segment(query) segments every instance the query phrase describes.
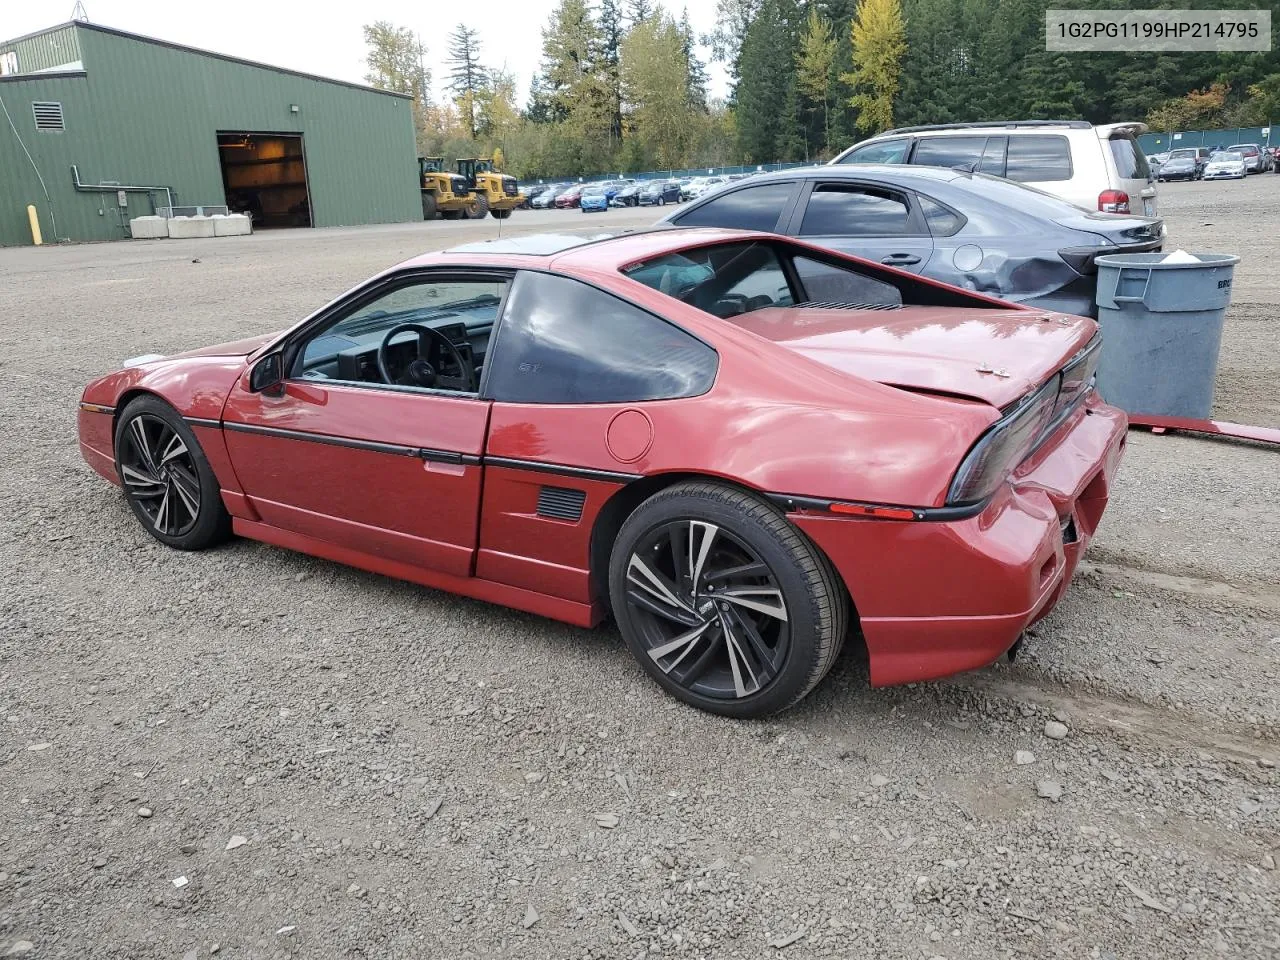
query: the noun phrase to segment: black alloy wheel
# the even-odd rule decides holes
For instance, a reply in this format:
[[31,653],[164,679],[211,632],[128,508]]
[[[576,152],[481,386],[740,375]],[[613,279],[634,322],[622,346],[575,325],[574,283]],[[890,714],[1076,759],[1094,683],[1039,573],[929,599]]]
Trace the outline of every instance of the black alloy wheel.
[[128,503],[145,529],[161,542],[180,549],[193,550],[209,546],[230,536],[230,519],[221,501],[218,483],[192,431],[179,414],[158,398],[149,396],[133,400],[119,416],[115,434],[116,469]]
[[847,602],[841,585],[827,562],[777,508],[741,490],[710,483],[689,483],[665,489],[641,505],[624,524],[616,542],[610,568],[610,599],[622,634],[644,669],[677,698],[705,710],[740,717],[758,716],[786,708],[806,695],[826,674],[838,653],[846,629]]

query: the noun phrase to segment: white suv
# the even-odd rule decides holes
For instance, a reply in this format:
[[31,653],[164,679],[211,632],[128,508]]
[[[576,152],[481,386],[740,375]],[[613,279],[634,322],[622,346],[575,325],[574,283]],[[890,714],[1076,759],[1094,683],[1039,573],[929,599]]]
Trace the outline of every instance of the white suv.
[[1148,130],[1144,123],[1123,123],[1095,126],[1083,121],[1022,121],[936,125],[894,129],[854,145],[833,159],[830,164],[903,163],[965,169],[999,176],[1035,187],[1089,210],[1152,216],[1157,214],[1155,178],[1135,138]]

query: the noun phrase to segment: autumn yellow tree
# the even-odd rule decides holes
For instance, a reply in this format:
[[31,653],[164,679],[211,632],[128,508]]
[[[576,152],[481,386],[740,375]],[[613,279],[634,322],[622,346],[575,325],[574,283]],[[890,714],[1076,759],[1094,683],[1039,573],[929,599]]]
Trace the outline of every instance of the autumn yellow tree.
[[893,122],[893,103],[899,88],[902,60],[906,51],[905,28],[900,0],[861,0],[851,26],[852,70],[841,75],[842,81],[850,85],[854,92],[848,103],[859,111],[855,124],[860,131],[874,133],[889,128]]
[[824,148],[830,153],[830,135],[829,108],[837,41],[831,25],[814,4],[810,9],[800,40],[796,66],[797,71],[796,78],[800,91],[812,100],[821,103],[823,112]]

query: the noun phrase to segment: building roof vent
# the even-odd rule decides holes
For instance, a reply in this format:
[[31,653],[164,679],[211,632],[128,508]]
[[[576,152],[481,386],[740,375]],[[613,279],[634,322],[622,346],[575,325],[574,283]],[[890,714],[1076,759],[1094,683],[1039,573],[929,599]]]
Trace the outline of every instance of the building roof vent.
[[36,129],[44,131],[61,131],[65,129],[62,105],[60,102],[38,101],[32,103],[32,107]]

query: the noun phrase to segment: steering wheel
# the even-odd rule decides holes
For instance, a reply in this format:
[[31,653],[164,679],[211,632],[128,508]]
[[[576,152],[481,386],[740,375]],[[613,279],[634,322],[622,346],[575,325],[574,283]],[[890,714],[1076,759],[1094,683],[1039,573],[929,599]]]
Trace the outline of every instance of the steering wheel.
[[429,361],[430,345],[433,340],[442,345],[458,366],[464,390],[471,392],[476,390],[474,370],[451,340],[436,329],[417,323],[405,323],[393,327],[383,338],[378,348],[376,359],[378,371],[384,382],[390,386],[398,381],[392,375],[388,358],[388,349],[393,339],[401,333],[412,332],[417,334],[417,355],[408,365],[405,374],[414,386],[434,387],[440,374]]

